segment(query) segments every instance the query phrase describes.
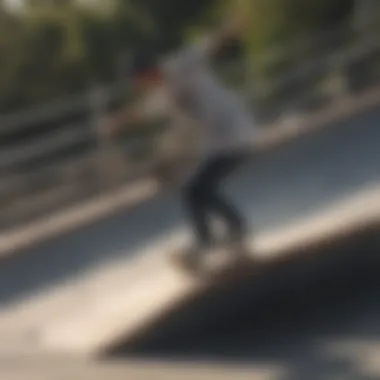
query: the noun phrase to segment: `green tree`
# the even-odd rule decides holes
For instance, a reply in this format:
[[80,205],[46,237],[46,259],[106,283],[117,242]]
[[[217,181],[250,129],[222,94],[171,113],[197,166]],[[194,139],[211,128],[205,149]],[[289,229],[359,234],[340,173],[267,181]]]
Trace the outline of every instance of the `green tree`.
[[[0,52],[2,59],[0,63],[0,109],[34,104],[70,94],[83,91],[93,82],[109,83],[117,80],[119,59],[127,49],[132,52],[143,47],[151,47],[163,52],[176,47],[192,34],[207,30],[208,26],[216,25],[236,11],[244,12],[251,18],[243,39],[248,58],[254,57],[275,45],[285,46],[292,40],[326,28],[345,17],[351,0],[339,0],[332,2],[324,0],[196,0],[185,2],[174,0],[94,0],[88,3],[77,0],[28,0],[23,10],[17,14],[8,13],[0,0]],[[257,69],[263,75],[272,75],[274,68]],[[248,64],[254,68],[258,60],[248,60]]]

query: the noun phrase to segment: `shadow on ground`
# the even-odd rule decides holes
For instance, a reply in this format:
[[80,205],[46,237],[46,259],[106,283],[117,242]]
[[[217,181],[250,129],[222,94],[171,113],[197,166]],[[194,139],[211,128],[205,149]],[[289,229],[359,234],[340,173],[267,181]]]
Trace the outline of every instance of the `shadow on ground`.
[[380,379],[380,275],[380,232],[370,231],[360,238],[349,242],[339,250],[321,253],[306,260],[285,263],[269,271],[265,275],[251,283],[244,302],[236,303],[236,299],[226,297],[225,302],[231,304],[230,312],[215,316],[213,320],[198,326],[198,332],[184,323],[181,333],[135,349],[121,345],[110,351],[108,359],[118,359],[138,357],[176,361],[209,362],[282,367],[285,372],[278,380],[355,379]]

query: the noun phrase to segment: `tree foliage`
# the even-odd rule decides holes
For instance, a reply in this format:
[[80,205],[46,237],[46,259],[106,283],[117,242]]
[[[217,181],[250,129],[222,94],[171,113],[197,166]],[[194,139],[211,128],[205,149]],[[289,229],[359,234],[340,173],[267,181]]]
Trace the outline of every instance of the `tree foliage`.
[[348,13],[350,0],[337,0],[333,2],[325,0],[196,0],[181,2],[174,0],[93,0],[89,2],[74,0],[25,0],[25,5],[20,11],[11,13],[0,0],[0,87],[0,111],[4,112],[44,102],[86,90],[93,82],[108,83],[116,81],[119,77],[119,59],[126,50],[133,51],[143,46],[151,46],[163,51],[176,47],[190,34],[201,30],[206,26],[213,24],[237,10],[249,14],[250,20],[244,38],[247,51],[256,54],[274,45],[283,44],[295,37],[325,28],[338,21]]

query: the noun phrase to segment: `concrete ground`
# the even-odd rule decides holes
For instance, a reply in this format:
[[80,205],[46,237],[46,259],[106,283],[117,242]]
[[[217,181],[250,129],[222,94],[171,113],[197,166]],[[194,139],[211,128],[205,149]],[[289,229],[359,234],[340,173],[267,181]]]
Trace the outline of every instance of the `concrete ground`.
[[[380,108],[376,108],[348,120],[341,121],[313,136],[308,136],[282,147],[276,151],[252,160],[229,184],[229,189],[239,205],[245,212],[253,228],[259,233],[271,230],[282,225],[287,225],[300,218],[306,217],[322,207],[327,207],[338,199],[378,184],[380,180],[378,142],[380,138]],[[53,286],[76,278],[103,265],[133,258],[151,242],[164,239],[168,235],[185,226],[185,220],[176,194],[166,194],[126,212],[123,211],[72,233],[41,244],[27,251],[21,255],[3,260],[0,269],[0,310],[9,305]]]
[[101,362],[85,362],[52,358],[28,358],[23,360],[1,357],[0,375],[3,380],[47,380],[53,378],[72,380],[102,379],[117,380],[126,378],[144,380],[157,379],[174,380],[179,379],[212,380],[216,379],[299,380],[307,379],[314,380],[373,380],[380,378],[380,305],[378,298],[380,279],[378,272],[380,265],[379,249],[380,245],[379,234],[376,230],[351,244],[351,250],[327,252],[310,261],[304,261],[277,269],[264,281],[258,281],[256,285],[259,289],[254,297],[250,298],[245,310],[211,328],[209,334],[199,333],[186,341],[127,356],[120,350],[117,356]]
[[[273,378],[278,380],[367,379],[380,379],[380,304],[379,300],[380,282],[379,272],[380,266],[380,236],[377,230],[365,237],[350,243],[350,247],[340,251],[325,252],[317,258],[296,263],[273,270],[267,278],[256,281],[255,286],[260,288],[254,295],[246,299],[247,305],[243,310],[237,310],[227,318],[209,325],[207,331],[202,331],[185,341],[177,341],[167,346],[163,345],[154,349],[143,351],[137,354],[149,359],[179,362],[210,363],[222,366],[252,366],[252,372],[260,367],[279,371]],[[118,352],[118,358],[123,358],[123,350]]]
[[[298,282],[297,289],[307,289],[296,298],[288,296],[289,310],[285,314],[278,304],[270,307],[268,312],[261,312],[255,321],[255,307],[250,315],[255,323],[231,321],[230,334],[218,334],[217,340],[197,341],[198,348],[177,347],[181,360],[211,361],[217,364],[242,363],[253,365],[256,374],[277,369],[274,379],[300,379],[307,374],[309,379],[330,378],[358,378],[369,379],[379,377],[376,367],[378,363],[377,321],[379,316],[376,299],[377,277],[373,273],[378,267],[364,255],[364,266],[358,260],[346,273],[356,273],[353,282],[339,282],[340,276],[330,275],[329,286],[324,288],[320,284],[313,291],[302,282]],[[256,231],[262,233],[299,221],[321,209],[332,207],[340,198],[378,186],[380,178],[378,164],[380,157],[378,146],[380,135],[380,109],[375,109],[336,124],[314,136],[309,136],[253,161],[242,170],[230,184],[230,190],[247,214]],[[184,219],[175,194],[166,194],[130,211],[120,213],[63,237],[52,240],[30,250],[27,254],[9,258],[0,266],[0,313],[4,313],[38,294],[95,271],[106,265],[126,265],[149,244],[183,229]],[[16,369],[6,354],[2,358],[3,370]],[[7,337],[2,335],[2,347],[6,346]],[[304,271],[296,277],[302,280]],[[310,290],[315,296],[310,298]]]

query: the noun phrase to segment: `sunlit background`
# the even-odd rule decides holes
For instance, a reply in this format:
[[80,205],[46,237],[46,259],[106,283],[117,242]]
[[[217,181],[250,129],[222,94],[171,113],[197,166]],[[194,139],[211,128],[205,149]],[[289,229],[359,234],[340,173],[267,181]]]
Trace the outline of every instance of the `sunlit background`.
[[[380,207],[380,171],[380,0],[0,0],[0,259],[0,379],[94,378],[167,379],[380,379],[378,286],[377,280]],[[167,173],[179,171],[190,144],[166,119],[155,120],[112,138],[101,132],[109,115],[140,97],[128,76],[128,66],[134,54],[147,49],[156,51],[162,59],[215,30],[236,15],[243,15],[249,20],[241,37],[227,46],[213,60],[212,67],[226,85],[240,94],[251,108],[259,127],[260,151],[230,185],[230,190],[251,221],[254,256],[263,262],[243,275],[237,270],[231,283],[222,278],[213,289],[199,290],[189,279],[179,276],[165,260],[166,255],[188,238],[187,225],[177,198],[177,185]],[[71,351],[70,367],[60,357],[52,359],[46,347]],[[144,344],[137,349],[133,344],[139,322],[149,325],[150,334],[138,333]],[[83,363],[82,352],[100,355],[104,362]],[[184,297],[194,291],[196,300]],[[294,263],[288,257],[302,258]],[[175,313],[168,305],[175,304]]]

